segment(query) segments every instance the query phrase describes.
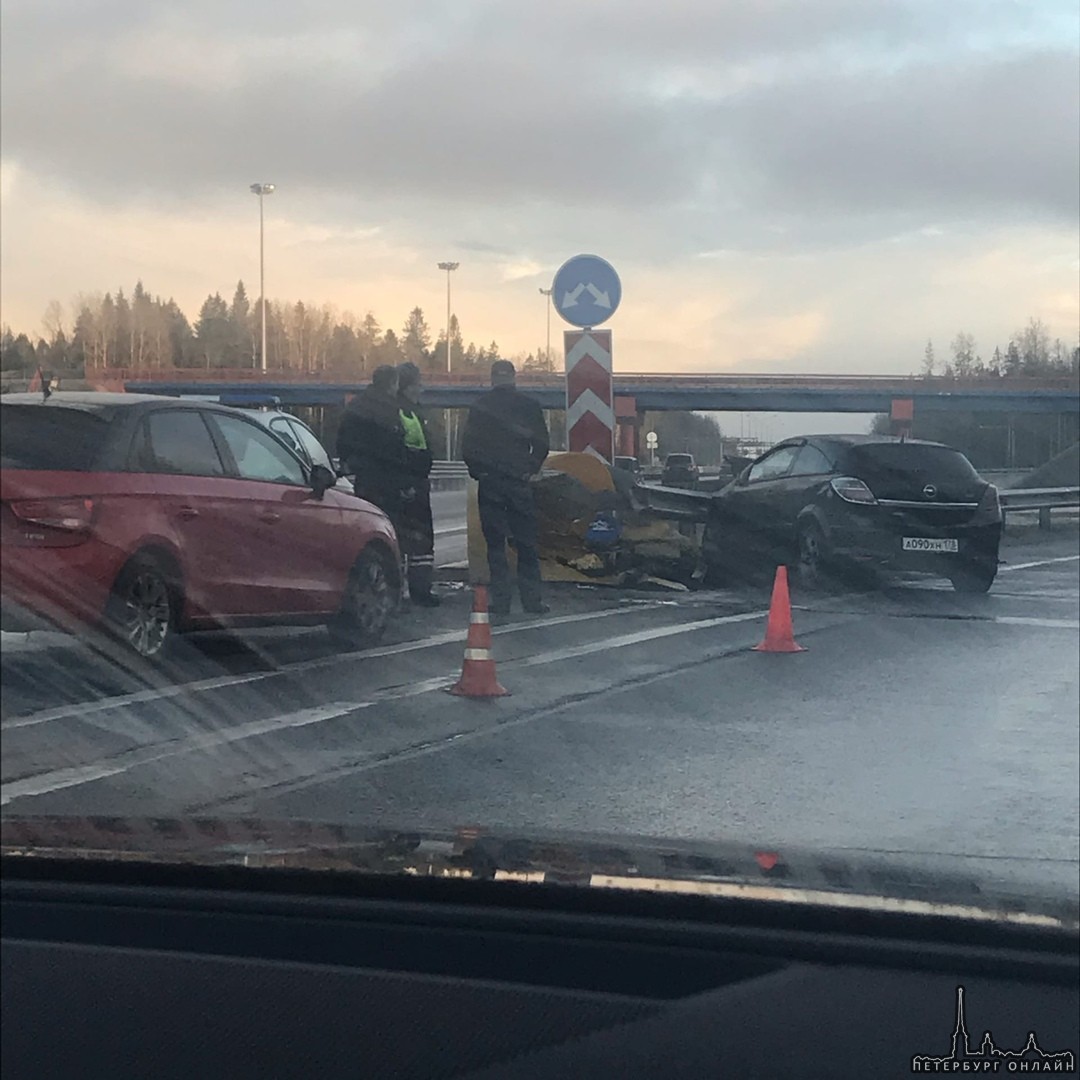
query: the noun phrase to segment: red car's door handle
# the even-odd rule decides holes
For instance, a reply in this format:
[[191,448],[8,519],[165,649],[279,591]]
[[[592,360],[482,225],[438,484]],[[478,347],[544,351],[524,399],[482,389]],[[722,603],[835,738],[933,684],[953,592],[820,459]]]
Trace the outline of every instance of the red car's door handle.
[[177,511],[177,517],[184,520],[187,520],[195,518],[199,516],[199,511],[195,507],[189,506],[180,506]]
[[259,514],[260,520],[269,524],[273,524],[279,521],[281,516],[279,513],[272,511],[266,511]]

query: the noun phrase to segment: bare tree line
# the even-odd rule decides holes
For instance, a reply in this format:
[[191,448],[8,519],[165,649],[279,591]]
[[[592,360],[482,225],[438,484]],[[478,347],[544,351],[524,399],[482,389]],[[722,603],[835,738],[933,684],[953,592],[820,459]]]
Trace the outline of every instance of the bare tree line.
[[[0,369],[24,373],[41,368],[72,373],[134,368],[144,370],[175,368],[235,369],[261,367],[261,309],[258,301],[250,302],[243,281],[237,283],[230,303],[217,292],[206,297],[193,323],[174,300],[152,295],[138,281],[129,298],[124,292],[78,295],[67,310],[55,299],[46,307],[38,340],[5,327],[0,334]],[[379,365],[411,361],[430,371],[446,371],[447,348],[445,331],[433,336],[420,306],[411,309],[400,332],[382,326],[370,311],[362,317],[329,304],[267,301],[267,366],[270,370],[362,376]],[[464,343],[456,315],[450,323],[452,371],[478,370],[503,356],[494,340],[487,347]],[[528,370],[554,370],[554,363],[543,348],[509,357]]]

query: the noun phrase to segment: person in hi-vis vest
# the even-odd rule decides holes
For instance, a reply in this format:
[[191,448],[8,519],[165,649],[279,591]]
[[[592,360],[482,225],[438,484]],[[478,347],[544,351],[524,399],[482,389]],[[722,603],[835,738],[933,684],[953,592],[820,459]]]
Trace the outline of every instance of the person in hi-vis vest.
[[404,486],[401,493],[400,512],[399,544],[407,564],[407,576],[410,598],[414,604],[429,607],[439,606],[440,599],[432,593],[434,562],[434,531],[430,492],[430,476],[433,460],[426,423],[417,408],[422,390],[420,369],[414,364],[407,362],[398,366],[398,404],[406,454]]

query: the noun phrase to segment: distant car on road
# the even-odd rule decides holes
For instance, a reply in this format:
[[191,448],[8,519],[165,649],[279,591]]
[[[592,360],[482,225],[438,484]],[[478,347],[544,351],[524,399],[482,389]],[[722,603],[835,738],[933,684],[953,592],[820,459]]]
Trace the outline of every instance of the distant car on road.
[[697,487],[700,471],[692,454],[686,453],[670,453],[666,458],[661,478],[661,486],[691,488]]
[[636,478],[640,478],[642,474],[642,468],[640,463],[636,457],[626,456],[615,456],[613,463],[613,467],[633,474]]
[[335,488],[336,475],[321,462],[309,465],[249,413],[210,402],[134,394],[57,393],[48,398],[29,393],[5,395],[0,402],[0,619],[6,631],[54,626],[75,631],[89,623],[103,625],[145,657],[158,656],[182,630],[265,623],[326,623],[337,640],[353,645],[379,639],[400,594],[398,546],[390,521],[374,506]]
[[996,487],[981,478],[963,453],[942,444],[877,436],[835,436],[788,439],[759,457],[711,499],[702,547],[707,583],[718,583],[742,576],[752,560],[764,566],[793,565],[803,584],[818,588],[840,572],[856,567],[917,571],[948,577],[957,591],[986,592],[996,577],[1003,517]]
[[[217,399],[220,404],[246,409],[251,417],[270,430],[289,446],[310,469],[316,465],[322,465],[338,476],[339,471],[338,465],[309,426],[301,418],[280,409],[280,398],[261,395],[222,395]],[[353,492],[352,483],[340,476],[335,486],[342,491]]]

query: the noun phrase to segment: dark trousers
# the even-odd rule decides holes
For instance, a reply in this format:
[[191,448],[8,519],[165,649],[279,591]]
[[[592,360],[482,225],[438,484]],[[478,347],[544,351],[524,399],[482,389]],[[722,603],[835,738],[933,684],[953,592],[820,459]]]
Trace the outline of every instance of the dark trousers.
[[398,532],[400,548],[407,561],[409,592],[412,597],[430,594],[432,586],[434,563],[434,530],[430,494],[430,481],[420,477],[411,487],[412,495],[402,495]]
[[396,532],[400,532],[402,505],[400,488],[396,485],[387,483],[380,478],[357,472],[353,478],[353,491],[356,496],[374,504],[389,517]]
[[368,473],[357,472],[353,478],[353,489],[356,496],[375,505],[389,518],[399,542],[399,551],[404,555],[401,538],[402,528],[402,505],[400,488],[389,485],[381,478]]
[[537,545],[537,526],[532,491],[528,481],[495,475],[480,479],[478,487],[478,502],[482,532],[486,543],[490,579],[491,605],[494,610],[507,610],[510,605],[513,587],[507,558],[506,545],[508,541],[514,545],[517,555],[517,582],[523,609],[535,609],[541,605],[541,576]]

